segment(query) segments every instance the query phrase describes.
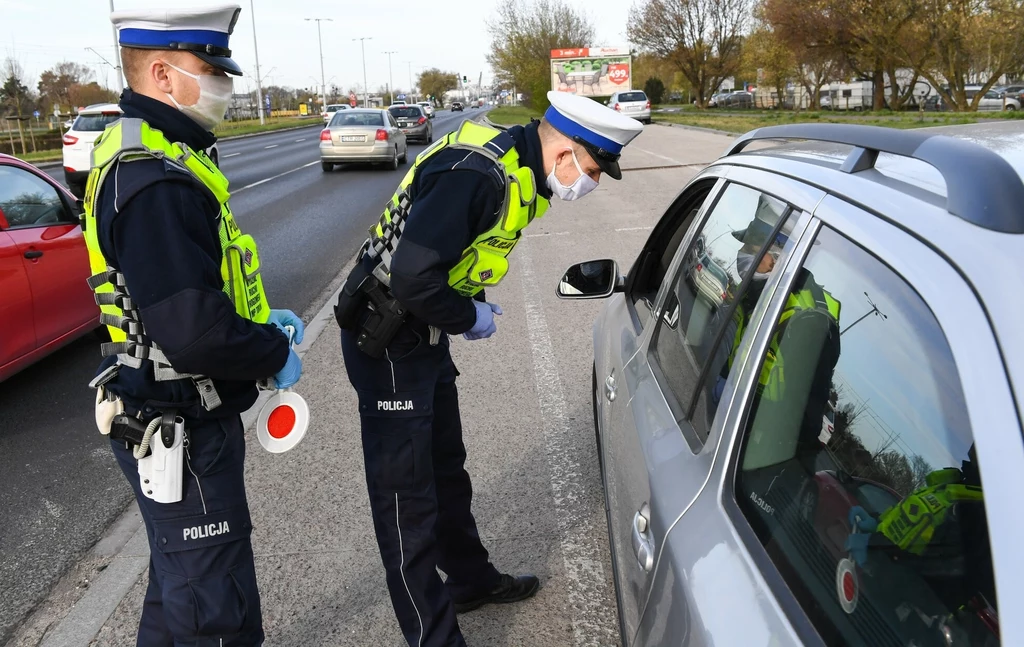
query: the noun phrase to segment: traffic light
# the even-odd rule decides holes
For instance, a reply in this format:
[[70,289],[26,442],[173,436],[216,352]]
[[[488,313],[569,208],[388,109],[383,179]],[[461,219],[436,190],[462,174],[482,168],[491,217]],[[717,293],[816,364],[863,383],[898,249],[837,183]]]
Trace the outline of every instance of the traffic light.
[[467,83],[468,81],[467,77],[465,75],[462,77],[463,83]]

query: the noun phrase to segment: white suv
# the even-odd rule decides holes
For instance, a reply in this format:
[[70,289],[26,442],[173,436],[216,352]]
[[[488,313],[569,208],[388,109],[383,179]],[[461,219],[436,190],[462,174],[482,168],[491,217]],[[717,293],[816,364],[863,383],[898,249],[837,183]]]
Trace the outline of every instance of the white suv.
[[638,120],[647,124],[651,124],[651,104],[646,94],[642,91],[631,91],[627,92],[618,92],[612,95],[608,101],[607,105],[627,116]]
[[[63,164],[66,184],[73,194],[80,198],[84,196],[85,186],[91,166],[91,152],[94,144],[107,126],[121,118],[123,112],[117,104],[94,104],[82,110],[63,137]],[[219,166],[219,151],[216,143],[206,151],[213,162]]]
[[82,197],[91,165],[91,152],[94,142],[108,125],[120,119],[122,112],[118,104],[94,104],[82,110],[63,137],[63,164],[66,184],[77,197]]

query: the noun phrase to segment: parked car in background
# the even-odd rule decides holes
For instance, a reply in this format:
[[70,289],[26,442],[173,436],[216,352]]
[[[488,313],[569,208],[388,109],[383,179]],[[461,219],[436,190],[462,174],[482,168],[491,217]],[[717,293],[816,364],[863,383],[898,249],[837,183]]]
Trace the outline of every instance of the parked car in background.
[[0,154],[0,299],[0,382],[45,356],[99,326],[99,310],[85,280],[91,275],[86,247],[79,221],[80,210],[75,197],[51,178],[33,166],[10,156]]
[[651,104],[646,94],[642,91],[634,90],[634,91],[614,93],[609,99],[607,105],[627,116],[638,120],[647,124],[651,124]]
[[405,100],[393,100],[390,106],[403,106],[408,105]]
[[[1004,94],[993,89],[989,89],[978,102],[977,111],[999,111],[1006,110],[1008,111],[1019,110],[1021,106],[1019,95],[1015,96],[1009,95],[1004,98]],[[973,100],[981,90],[981,86],[965,86],[965,93],[969,101]]]
[[331,104],[326,106],[322,114],[323,119],[325,124],[329,123],[331,119],[337,111],[341,110],[345,110],[350,108],[350,106],[346,104]]
[[[1024,348],[1018,301],[1006,297],[1016,289],[1024,247],[1024,149],[1020,123],[998,122],[909,131],[847,124],[799,124],[760,128],[737,138],[722,157],[690,179],[656,225],[625,277],[611,259],[570,266],[555,290],[560,298],[608,298],[593,327],[593,409],[623,647],[742,645],[879,645],[933,647],[1024,645],[1024,626],[1015,613],[1024,603],[1019,517],[1013,503],[1024,488]],[[716,304],[691,277],[694,257],[715,258],[733,285]],[[827,444],[820,437],[831,406],[848,413]],[[872,304],[885,314],[870,318]]]
[[[96,104],[87,107],[79,113],[62,139],[62,150],[65,181],[74,196],[81,199],[84,195],[85,186],[91,166],[91,152],[95,143],[106,127],[121,118],[122,112],[118,104]],[[206,152],[215,165],[219,165],[219,145],[215,143]]]
[[331,172],[335,165],[345,163],[381,163],[392,170],[397,169],[400,163],[406,161],[408,153],[407,138],[387,109],[351,109],[337,112],[327,127],[321,131],[319,145],[322,171]]
[[433,141],[432,125],[421,105],[392,106],[387,110],[397,122],[402,131],[409,139],[425,143],[429,143]]
[[75,196],[80,197],[84,195],[85,184],[91,167],[91,152],[95,141],[107,126],[121,118],[122,112],[118,104],[94,104],[82,110],[62,138],[62,151],[65,182]]
[[754,104],[754,98],[752,93],[744,91],[728,93],[718,96],[716,107],[723,108],[744,109],[753,108]]
[[462,102],[458,101],[453,101],[450,108],[452,112],[456,112],[456,111],[460,112],[464,110],[464,106]]
[[427,101],[423,101],[416,104],[422,107],[425,113],[429,119],[433,119],[435,112],[433,107],[431,103]]

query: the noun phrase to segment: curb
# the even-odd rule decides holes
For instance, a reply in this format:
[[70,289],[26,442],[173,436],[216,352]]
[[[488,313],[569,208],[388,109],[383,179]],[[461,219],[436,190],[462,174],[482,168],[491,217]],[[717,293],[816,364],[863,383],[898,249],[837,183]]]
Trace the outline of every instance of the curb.
[[[310,128],[320,125],[319,123],[312,123],[303,125],[267,131],[230,136],[216,139],[218,143],[279,133]],[[40,170],[46,170],[61,167],[64,162],[61,160],[40,163],[28,162]]]
[[652,124],[663,126],[681,128],[727,136],[734,137],[740,136],[739,133],[732,132],[716,129],[673,123],[661,121],[653,121]]

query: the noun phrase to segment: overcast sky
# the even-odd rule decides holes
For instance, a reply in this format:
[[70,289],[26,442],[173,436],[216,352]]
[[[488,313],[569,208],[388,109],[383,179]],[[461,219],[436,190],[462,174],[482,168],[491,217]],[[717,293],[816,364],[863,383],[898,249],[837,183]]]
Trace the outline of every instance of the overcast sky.
[[[266,85],[307,87],[320,84],[316,22],[306,22],[304,18],[332,18],[333,22],[321,22],[326,82],[346,89],[362,84],[363,76],[360,42],[351,39],[371,36],[365,43],[367,81],[372,90],[388,82],[388,56],[382,52],[395,50],[391,57],[395,86],[403,90],[409,86],[410,64],[413,78],[422,67],[437,67],[467,75],[474,83],[482,71],[485,85],[492,75],[485,57],[491,41],[485,25],[500,0],[443,0],[395,2],[336,0],[302,4],[283,0],[254,0],[260,67]],[[116,88],[114,71],[86,47],[92,47],[113,64],[113,37],[109,20],[109,0],[0,0],[0,49],[5,56],[13,56],[22,63],[33,88],[40,73],[61,60],[71,60],[92,66],[100,83]],[[599,45],[624,45],[629,0],[576,0],[575,5],[584,6],[595,26]],[[238,2],[243,10],[231,39],[232,55],[248,75],[235,80],[236,92],[255,87],[255,62],[252,18],[249,0]],[[169,6],[170,0],[113,0],[116,10]],[[183,6],[215,6],[224,2],[184,0]]]

